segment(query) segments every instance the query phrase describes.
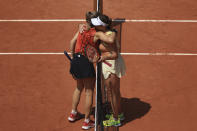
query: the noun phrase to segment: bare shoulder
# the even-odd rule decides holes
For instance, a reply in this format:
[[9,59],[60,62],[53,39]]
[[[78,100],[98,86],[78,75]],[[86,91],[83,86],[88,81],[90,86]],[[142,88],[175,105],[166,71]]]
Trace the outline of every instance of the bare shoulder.
[[115,38],[116,34],[115,32],[107,31],[108,32],[97,31],[95,34],[95,36],[100,38],[102,37],[109,38],[113,38],[111,37]]
[[98,36],[106,34],[105,33],[101,31],[97,31],[95,34],[95,36]]

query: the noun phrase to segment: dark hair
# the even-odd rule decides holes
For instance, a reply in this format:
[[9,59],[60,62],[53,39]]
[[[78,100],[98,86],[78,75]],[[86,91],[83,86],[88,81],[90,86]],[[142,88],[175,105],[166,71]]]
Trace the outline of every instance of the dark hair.
[[88,13],[87,11],[85,15],[86,19],[86,22],[90,24],[91,24],[91,20],[92,18],[96,18],[101,14],[98,12],[92,11],[88,11]]
[[111,17],[110,19],[107,15],[101,14],[99,16],[100,20],[106,24],[107,24],[107,28],[109,28],[111,26],[112,22]]

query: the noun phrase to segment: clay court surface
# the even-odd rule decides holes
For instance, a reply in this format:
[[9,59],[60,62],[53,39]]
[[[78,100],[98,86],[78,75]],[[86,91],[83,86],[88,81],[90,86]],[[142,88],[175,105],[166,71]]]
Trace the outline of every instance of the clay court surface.
[[[197,65],[197,41],[196,37],[197,31],[197,22],[126,22],[122,24],[122,33],[121,44],[123,53],[132,53],[129,55],[123,55],[127,68],[127,73],[121,80],[121,91],[124,103],[123,107],[126,117],[124,124],[118,130],[123,131],[197,131],[196,123],[197,119],[197,88],[197,73],[196,69]],[[69,49],[69,42],[76,31],[78,24],[83,22],[62,22],[58,21],[54,22],[11,22],[1,21],[0,24],[0,115],[0,131],[76,131],[81,130],[82,120],[75,123],[68,123],[67,118],[71,110],[71,104],[72,94],[75,87],[75,82],[69,73],[69,62],[63,54],[63,51]],[[167,0],[151,0],[147,1],[131,0],[104,0],[104,13],[113,18],[121,18],[131,20],[197,20],[197,2],[193,0],[188,1],[184,0],[173,1]],[[19,0],[0,0],[0,20],[35,19],[43,20],[47,19],[84,19],[85,12],[93,9],[93,1],[85,0],[75,0],[71,1],[65,0],[37,0],[31,1]],[[79,109],[83,114],[84,93],[80,102]],[[30,53],[28,54],[18,55],[14,54],[10,55],[1,53]],[[32,54],[31,53],[56,53],[54,54]],[[175,54],[181,53],[181,56]]]

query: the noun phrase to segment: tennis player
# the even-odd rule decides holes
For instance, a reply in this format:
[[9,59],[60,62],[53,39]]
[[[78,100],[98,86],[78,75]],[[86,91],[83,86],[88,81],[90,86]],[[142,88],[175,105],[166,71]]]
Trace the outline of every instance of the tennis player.
[[[71,122],[73,122],[81,118],[81,116],[77,109],[80,99],[81,94],[84,88],[85,88],[85,93],[86,97],[85,104],[85,119],[82,126],[82,129],[89,129],[94,126],[94,122],[90,119],[90,115],[92,107],[93,99],[93,95],[95,84],[95,70],[93,65],[85,55],[85,50],[84,50],[87,43],[90,44],[96,48],[98,48],[99,39],[108,43],[114,43],[115,37],[115,35],[106,35],[105,33],[101,32],[96,32],[95,28],[91,28],[91,18],[97,18],[98,14],[99,13],[93,12],[90,12],[86,13],[86,20],[87,24],[81,24],[78,31],[73,38],[70,43],[70,50],[72,58],[71,66],[70,68],[70,72],[76,80],[77,86],[75,90],[74,90],[72,102],[72,110],[70,115],[67,119]],[[117,55],[116,53],[115,58]],[[104,60],[103,58],[100,59]],[[111,57],[114,55],[110,56]]]
[[[99,44],[99,48],[102,52],[102,55],[100,61],[102,61],[104,60],[112,65],[113,66],[109,66],[104,63],[102,63],[102,73],[104,77],[105,84],[110,93],[112,110],[113,110],[113,114],[111,115],[107,115],[106,117],[110,120],[103,121],[104,126],[121,126],[121,120],[124,120],[124,116],[121,109],[121,101],[120,86],[119,88],[120,83],[120,79],[125,73],[125,64],[123,59],[121,55],[120,54],[120,46],[118,40],[116,39],[113,43],[109,43],[102,41],[100,45]],[[108,16],[104,15],[100,15],[96,18],[92,18],[90,22],[94,25],[97,32],[104,32],[106,35],[116,37],[116,31],[111,29],[110,27],[111,23],[111,19]],[[115,52],[118,54],[116,58],[117,59],[109,59],[111,54],[113,54],[113,52]]]

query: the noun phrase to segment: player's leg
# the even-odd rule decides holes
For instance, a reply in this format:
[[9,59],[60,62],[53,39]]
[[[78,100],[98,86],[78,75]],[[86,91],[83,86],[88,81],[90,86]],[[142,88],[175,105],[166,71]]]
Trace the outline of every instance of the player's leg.
[[85,112],[85,118],[89,118],[92,107],[93,101],[93,96],[95,84],[95,78],[87,78],[85,79],[84,80],[85,91],[86,99],[85,106],[85,110],[86,114]]
[[80,80],[77,80],[77,88],[74,90],[72,102],[72,110],[77,111],[77,108],[80,101],[80,97],[84,87],[84,84],[82,79],[78,79]]
[[72,110],[70,116],[68,118],[69,121],[72,122],[73,122],[81,118],[81,114],[79,114],[77,108],[80,101],[81,92],[82,92],[84,87],[83,80],[81,79],[76,80],[77,82],[77,86],[75,90],[74,91],[72,101]]
[[113,111],[113,114],[114,118],[118,119],[119,110],[120,102],[120,98],[119,100],[120,94],[119,96],[118,90],[119,86],[117,85],[118,83],[117,84],[118,79],[115,74],[111,74],[110,77],[110,82],[111,88],[110,86],[111,92],[111,96],[112,94],[111,98],[112,98],[111,102]]
[[108,79],[105,80],[105,85],[106,85],[109,92],[108,94],[109,94],[111,101],[111,106],[113,111],[113,115],[112,115],[108,118],[110,119],[105,121],[102,123],[106,126],[119,126],[121,125],[119,115],[119,109],[121,105],[120,104],[120,97],[119,86],[117,85],[118,83],[117,81],[120,79],[114,74],[110,74],[110,77],[109,75]]
[[114,85],[115,87],[115,83],[113,79],[114,79],[114,75],[113,74],[109,74],[111,75],[105,80],[105,86],[107,87],[108,93],[111,103],[112,110],[115,118],[118,118],[118,111],[117,104],[117,100],[114,88],[115,88]]
[[86,78],[82,81],[84,81],[85,93],[86,98],[85,99],[85,118],[82,128],[84,129],[88,129],[92,127],[94,127],[94,122],[90,120],[90,116],[93,102],[93,98],[95,83],[95,78]]
[[114,84],[113,88],[114,86],[113,91],[116,97],[117,103],[118,117],[119,117],[121,121],[125,119],[124,116],[122,109],[122,99],[120,91],[120,78],[115,75],[114,77],[115,77],[112,81],[112,86]]

